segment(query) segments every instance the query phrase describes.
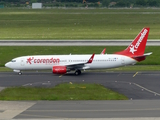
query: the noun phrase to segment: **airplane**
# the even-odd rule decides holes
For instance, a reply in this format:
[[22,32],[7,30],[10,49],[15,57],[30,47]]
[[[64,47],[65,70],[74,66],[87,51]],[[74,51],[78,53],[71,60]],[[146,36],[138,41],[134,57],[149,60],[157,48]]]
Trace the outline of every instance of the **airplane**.
[[9,62],[6,63],[5,66],[11,69],[15,72],[19,72],[17,73],[22,74],[21,70],[22,71],[27,70],[52,70],[53,75],[54,74],[65,74],[71,71],[75,71],[75,75],[80,75],[82,70],[93,69],[103,69],[121,67],[119,66],[133,65],[138,62],[145,60],[146,56],[148,56],[152,54],[152,52],[144,54],[145,49],[147,40],[148,38],[150,28],[143,28],[141,31],[126,49],[115,53],[113,54],[104,54],[106,49],[105,49],[100,53],[102,54],[94,54],[90,55],[86,54],[78,55],[70,55],[72,54],[66,55],[35,55],[18,57],[13,59]]

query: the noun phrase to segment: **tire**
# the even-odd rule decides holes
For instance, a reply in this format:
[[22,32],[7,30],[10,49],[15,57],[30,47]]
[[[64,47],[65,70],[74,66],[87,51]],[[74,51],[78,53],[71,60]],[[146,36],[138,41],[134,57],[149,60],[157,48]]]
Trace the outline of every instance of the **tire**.
[[22,75],[22,73],[20,72],[17,74]]
[[76,70],[75,73],[75,75],[80,75],[81,74],[81,70]]

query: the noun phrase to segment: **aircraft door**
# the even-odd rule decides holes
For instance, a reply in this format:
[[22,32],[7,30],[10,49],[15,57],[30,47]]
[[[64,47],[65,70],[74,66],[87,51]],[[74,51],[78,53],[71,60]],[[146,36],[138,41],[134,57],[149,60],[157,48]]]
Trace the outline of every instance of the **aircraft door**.
[[121,64],[124,65],[125,65],[125,57],[121,57]]
[[25,62],[24,59],[21,59],[21,66],[25,66]]

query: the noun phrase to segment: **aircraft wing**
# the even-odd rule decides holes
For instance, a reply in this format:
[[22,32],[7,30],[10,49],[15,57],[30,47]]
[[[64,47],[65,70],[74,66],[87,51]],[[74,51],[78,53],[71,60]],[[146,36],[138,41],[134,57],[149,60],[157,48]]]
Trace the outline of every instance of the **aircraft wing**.
[[88,61],[86,62],[79,62],[68,64],[66,64],[64,65],[68,68],[67,69],[73,70],[78,69],[87,69],[89,67],[85,67],[85,64],[89,64],[92,63],[92,62],[94,58],[94,55],[96,54],[92,54],[92,55]]

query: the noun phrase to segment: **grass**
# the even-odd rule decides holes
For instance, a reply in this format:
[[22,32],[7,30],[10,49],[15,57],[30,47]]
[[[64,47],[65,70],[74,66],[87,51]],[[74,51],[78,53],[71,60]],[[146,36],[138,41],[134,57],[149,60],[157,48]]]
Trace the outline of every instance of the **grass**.
[[5,89],[0,92],[0,100],[126,100],[129,99],[125,96],[116,92],[110,90],[106,88],[101,85],[97,84],[78,84],[68,83],[64,83],[58,85],[53,88],[40,88],[22,87],[15,87],[7,88]]
[[[12,59],[20,56],[33,55],[48,55],[65,54],[71,54],[69,53],[76,54],[91,54],[93,53],[100,54],[104,47],[100,46],[26,46],[20,47],[22,46],[17,47],[11,46],[1,46],[0,49],[0,67],[4,67],[4,64]],[[139,63],[137,64],[140,65],[160,65],[160,54],[159,56],[160,47],[158,46],[147,46],[145,52],[153,52],[153,54],[147,57],[146,60]],[[107,46],[106,48],[106,52],[107,54],[111,54],[115,52],[120,51],[126,48],[126,46]]]
[[14,70],[4,67],[0,67],[0,72],[10,72]]
[[0,39],[29,39],[27,40],[34,39],[40,39],[44,40],[49,39],[103,39],[133,39],[140,31],[144,27],[148,26],[151,28],[150,32],[149,39],[160,39],[159,32],[160,26],[160,9],[51,9],[47,10],[43,9],[41,10],[19,9],[0,9]]

